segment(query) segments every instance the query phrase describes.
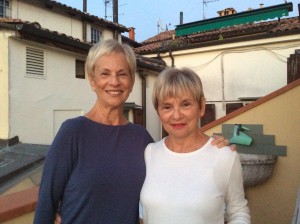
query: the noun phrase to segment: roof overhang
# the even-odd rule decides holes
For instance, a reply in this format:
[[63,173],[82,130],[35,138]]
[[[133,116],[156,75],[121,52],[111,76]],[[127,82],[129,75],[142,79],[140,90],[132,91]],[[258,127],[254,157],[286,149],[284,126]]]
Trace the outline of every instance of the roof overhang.
[[280,18],[284,16],[288,16],[289,12],[293,10],[293,3],[284,3],[286,4],[274,5],[276,6],[267,7],[259,9],[247,11],[230,15],[212,18],[210,19],[188,23],[176,26],[175,31],[175,36],[181,36],[188,35],[194,33],[222,28],[231,26],[236,25],[255,22],[269,19]]
[[92,45],[88,43],[82,42],[78,39],[73,38],[64,34],[60,34],[56,32],[52,32],[46,29],[41,29],[39,26],[31,24],[21,23],[14,24],[4,23],[0,23],[0,27],[11,29],[17,31],[16,37],[22,39],[32,41],[50,46],[57,47],[61,49],[68,50],[74,52],[83,54],[87,54],[89,50]]

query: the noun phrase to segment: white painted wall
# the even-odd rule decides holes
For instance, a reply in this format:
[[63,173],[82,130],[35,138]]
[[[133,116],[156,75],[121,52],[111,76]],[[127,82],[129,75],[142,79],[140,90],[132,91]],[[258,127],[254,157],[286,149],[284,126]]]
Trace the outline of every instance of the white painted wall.
[[[77,55],[73,55],[68,52],[50,48],[43,48],[43,46],[28,42],[12,39],[9,41],[10,79],[9,90],[10,100],[10,111],[9,115],[10,123],[10,137],[18,135],[21,142],[27,143],[46,144],[51,144],[58,125],[55,119],[56,111],[70,112],[70,117],[74,116],[74,111],[78,111],[78,116],[86,113],[93,105],[96,99],[94,93],[90,88],[87,80],[75,79],[75,59],[83,56]],[[30,46],[45,50],[45,65],[46,79],[34,78],[25,77],[25,46]]]
[[[96,96],[89,86],[88,80],[78,79],[75,78],[75,59],[84,59],[82,55],[78,55],[65,51],[60,51],[55,48],[50,48],[31,42],[11,38],[9,41],[9,78],[9,94],[10,110],[8,118],[10,126],[9,137],[19,136],[20,141],[24,143],[43,144],[50,144],[58,130],[62,122],[68,118],[83,115],[91,109],[95,102]],[[25,72],[25,56],[26,46],[34,47],[45,50],[45,65],[46,77],[43,79],[26,77]],[[141,80],[137,73],[134,89],[127,101],[142,105],[141,94]]]
[[[255,41],[250,41],[227,44],[173,52],[172,53],[175,59],[175,67],[187,67],[191,68],[197,72],[203,81],[204,90],[206,97],[208,103],[215,103],[217,110],[217,118],[225,115],[225,110],[222,101],[229,102],[240,102],[238,97],[258,97],[263,96],[280,88],[287,84],[287,58],[296,51],[294,49],[300,49],[300,34]],[[164,54],[160,54],[169,66],[171,66],[171,61],[168,53]]]
[[146,84],[147,82],[146,89],[146,96],[147,108],[146,115],[147,113],[146,121],[146,125],[147,129],[152,137],[156,141],[160,140],[162,136],[161,135],[162,126],[156,111],[154,108],[152,101],[152,95],[154,83],[157,76],[157,74],[149,73],[149,74],[146,79]]
[[79,20],[71,16],[72,15],[67,16],[67,14],[62,15],[58,13],[51,11],[50,9],[46,10],[44,7],[43,2],[41,2],[41,7],[36,6],[32,4],[25,3],[21,1],[12,1],[12,18],[17,18],[23,21],[37,22],[44,28],[71,36],[77,38],[82,39],[83,35],[82,34],[82,22]]
[[[1,58],[0,67],[0,107],[1,122],[0,131],[0,139],[8,139],[18,135],[22,143],[43,144],[50,144],[63,121],[73,117],[83,115],[90,110],[96,99],[94,92],[90,88],[88,80],[75,79],[75,59],[85,60],[85,56],[65,51],[28,41],[17,39],[9,36],[14,36],[15,31],[5,32],[1,29],[0,44],[1,50],[0,54]],[[19,18],[23,21],[37,22],[41,24],[42,28],[46,28],[52,31],[56,31],[81,39],[82,37],[82,22],[71,17],[59,14],[43,8],[43,2],[40,3],[42,7],[36,6],[19,1],[12,1],[12,18]],[[25,73],[26,64],[25,60],[26,46],[34,47],[45,51],[45,77],[41,78],[27,77]],[[132,102],[142,106],[141,91],[141,78],[136,73],[136,80],[134,88],[127,102]],[[103,39],[113,38],[113,32],[110,30],[103,30]],[[90,39],[90,33],[91,25],[87,23],[87,38]],[[119,39],[121,42],[121,37],[119,34]],[[132,112],[130,116],[132,119]]]

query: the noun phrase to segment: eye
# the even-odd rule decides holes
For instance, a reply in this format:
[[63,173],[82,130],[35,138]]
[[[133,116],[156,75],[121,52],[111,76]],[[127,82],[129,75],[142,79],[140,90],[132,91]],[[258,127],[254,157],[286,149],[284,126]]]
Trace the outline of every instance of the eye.
[[96,75],[99,77],[105,78],[109,76],[109,73],[104,71],[99,73]]
[[191,103],[186,101],[184,102],[183,103],[183,107],[188,107],[192,104]]
[[171,105],[167,104],[163,104],[162,106],[161,104],[161,109],[166,111],[171,109]]
[[122,72],[117,74],[119,75],[117,76],[122,77],[129,77],[129,74],[125,72]]

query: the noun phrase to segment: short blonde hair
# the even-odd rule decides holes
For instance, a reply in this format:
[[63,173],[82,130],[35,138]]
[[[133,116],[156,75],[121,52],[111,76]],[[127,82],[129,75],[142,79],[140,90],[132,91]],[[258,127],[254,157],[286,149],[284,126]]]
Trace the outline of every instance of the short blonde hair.
[[204,99],[204,94],[200,77],[192,70],[188,68],[184,68],[180,69],[176,68],[168,68],[163,70],[157,78],[154,84],[154,87],[152,95],[152,101],[154,106],[157,111],[159,102],[163,101],[166,97],[181,97],[184,92],[189,91],[193,95],[195,99],[199,104],[201,109],[201,104],[203,97]]
[[136,64],[136,59],[135,54],[130,46],[125,44],[120,43],[116,40],[112,39],[107,39],[109,40],[100,41],[95,44],[90,48],[85,64],[85,74],[87,74],[89,78],[93,77],[94,75],[95,64],[98,59],[99,58],[104,55],[107,55],[111,53],[124,53],[125,56],[128,63],[130,75],[132,79],[133,84],[135,80]]

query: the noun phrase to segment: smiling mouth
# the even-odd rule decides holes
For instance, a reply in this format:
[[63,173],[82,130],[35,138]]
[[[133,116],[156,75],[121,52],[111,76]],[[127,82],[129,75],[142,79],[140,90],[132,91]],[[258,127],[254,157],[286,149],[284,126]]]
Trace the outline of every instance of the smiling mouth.
[[181,123],[179,124],[172,124],[172,127],[176,128],[180,128],[185,126],[185,124]]
[[120,93],[121,95],[123,91],[119,90],[109,90],[107,91],[106,91],[109,95],[116,96],[120,95]]

